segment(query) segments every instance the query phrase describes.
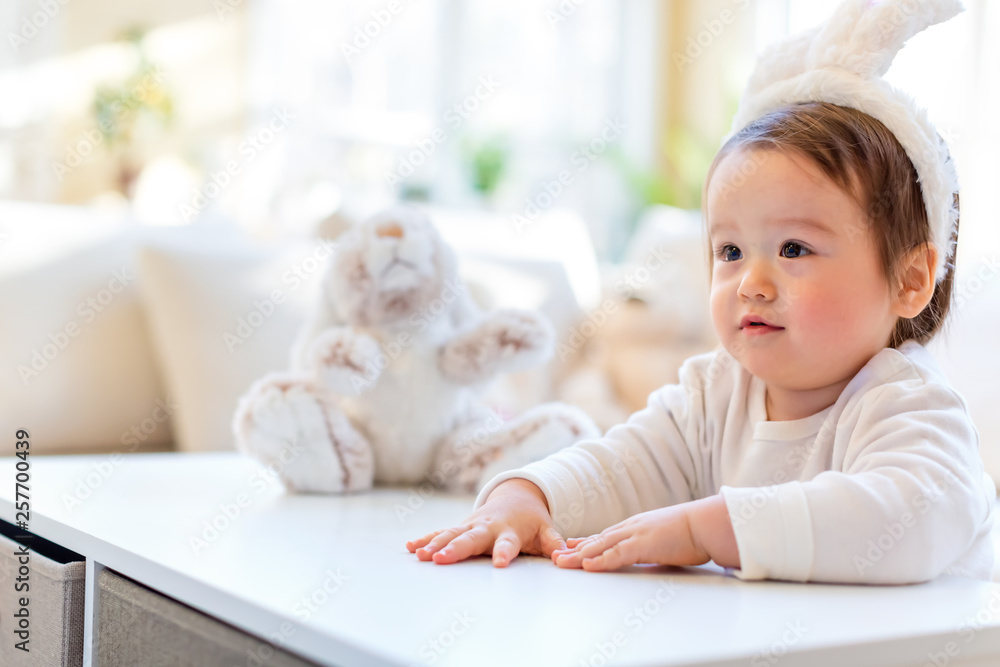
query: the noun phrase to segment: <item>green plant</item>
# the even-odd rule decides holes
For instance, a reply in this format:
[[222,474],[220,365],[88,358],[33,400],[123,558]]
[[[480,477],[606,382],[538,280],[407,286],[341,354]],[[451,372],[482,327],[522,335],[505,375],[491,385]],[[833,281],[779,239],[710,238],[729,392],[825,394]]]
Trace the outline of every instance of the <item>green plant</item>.
[[467,163],[469,167],[472,187],[477,192],[484,196],[488,197],[493,194],[506,173],[510,155],[509,141],[505,137],[495,136],[480,142],[466,141],[464,145]]
[[[615,154],[614,159],[623,176],[642,207],[655,204],[664,204],[680,208],[693,209],[700,207],[704,179],[712,160],[720,145],[720,140],[730,128],[722,127],[710,136],[679,124],[671,124],[666,131],[661,144],[659,166],[652,168],[640,167],[619,152]],[[727,98],[727,119],[736,114],[739,99],[738,94],[729,94]]]
[[121,40],[128,42],[135,51],[136,66],[120,83],[99,85],[95,91],[92,107],[93,116],[99,130],[106,140],[106,148],[117,159],[119,172],[119,188],[128,196],[132,184],[140,169],[135,153],[139,150],[136,129],[142,121],[160,132],[172,124],[174,117],[174,103],[164,84],[162,70],[149,59],[143,43],[144,31],[138,28],[133,28],[122,35]]

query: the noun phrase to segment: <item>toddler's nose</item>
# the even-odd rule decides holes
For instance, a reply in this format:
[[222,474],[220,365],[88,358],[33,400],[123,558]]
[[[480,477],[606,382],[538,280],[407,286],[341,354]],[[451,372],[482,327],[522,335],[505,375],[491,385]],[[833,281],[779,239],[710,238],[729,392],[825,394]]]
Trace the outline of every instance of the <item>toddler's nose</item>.
[[761,266],[761,262],[748,263],[738,289],[740,296],[749,299],[762,299],[766,301],[773,300],[776,296],[776,288],[767,267]]

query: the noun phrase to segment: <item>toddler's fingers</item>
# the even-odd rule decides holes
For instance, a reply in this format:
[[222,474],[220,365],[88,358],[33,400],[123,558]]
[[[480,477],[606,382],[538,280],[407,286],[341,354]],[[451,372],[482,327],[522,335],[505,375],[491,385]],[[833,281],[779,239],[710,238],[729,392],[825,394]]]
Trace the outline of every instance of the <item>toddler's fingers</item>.
[[539,544],[542,554],[546,556],[551,556],[555,551],[565,549],[566,544],[562,537],[555,528],[550,527],[542,530],[540,537]]
[[469,526],[459,526],[446,529],[441,531],[425,546],[417,549],[416,553],[419,559],[424,560],[430,560],[434,553],[445,547],[454,538],[468,530]]
[[443,529],[435,531],[417,539],[408,541],[406,544],[407,549],[412,553],[429,543],[432,539],[443,531]]
[[583,557],[579,551],[569,551],[559,554],[555,554],[554,562],[558,567],[565,568],[581,568],[582,566]]
[[496,539],[493,546],[492,553],[493,563],[495,567],[506,567],[520,552],[520,540],[514,531],[503,531]]
[[436,564],[449,564],[465,559],[471,556],[485,553],[490,543],[490,537],[487,529],[483,525],[469,530],[456,537],[445,547],[433,554],[432,559]]
[[[583,547],[587,545],[594,535],[590,537],[578,538],[568,538],[566,541],[566,547],[552,552],[551,556],[554,563],[558,565],[561,564],[556,560],[562,556],[566,556],[579,553]],[[579,566],[578,562],[575,566]]]
[[596,536],[581,547],[578,552],[585,558],[595,557],[604,552],[610,549],[625,539],[631,536],[623,531],[611,531],[607,533],[602,533]]
[[633,564],[637,561],[632,554],[634,542],[626,539],[593,558],[584,558],[582,562],[582,566],[585,570],[592,571],[614,570],[624,566]]

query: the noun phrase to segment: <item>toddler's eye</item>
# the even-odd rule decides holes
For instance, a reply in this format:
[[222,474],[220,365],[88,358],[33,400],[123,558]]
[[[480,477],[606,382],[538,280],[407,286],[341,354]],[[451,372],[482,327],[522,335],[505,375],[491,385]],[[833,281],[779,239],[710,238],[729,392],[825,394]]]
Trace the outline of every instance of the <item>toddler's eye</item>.
[[725,244],[718,248],[716,252],[716,256],[721,257],[722,261],[726,262],[735,261],[741,258],[741,251],[735,246],[729,244]]
[[796,258],[809,253],[809,251],[798,243],[792,242],[786,242],[782,248],[781,255],[786,258]]

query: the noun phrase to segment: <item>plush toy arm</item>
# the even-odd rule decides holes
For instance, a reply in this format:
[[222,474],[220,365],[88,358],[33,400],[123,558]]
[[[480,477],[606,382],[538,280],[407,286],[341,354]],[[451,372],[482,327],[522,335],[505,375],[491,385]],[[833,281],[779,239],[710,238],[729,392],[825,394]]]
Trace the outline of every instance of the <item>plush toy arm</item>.
[[326,388],[338,394],[350,396],[357,396],[373,386],[381,372],[376,362],[381,351],[376,339],[345,326],[336,326],[328,329],[318,336],[308,347],[305,354],[307,367],[315,371]]
[[529,368],[548,359],[553,351],[555,334],[551,326],[541,315],[532,312],[515,310],[498,310],[491,313],[473,329],[460,335],[446,343],[440,350],[439,367],[444,376],[457,383],[469,385],[485,381],[500,373],[517,371]]
[[336,311],[327,297],[324,295],[315,302],[302,328],[299,332],[291,350],[291,370],[295,372],[306,373],[312,372],[315,367],[309,354],[313,345],[323,333],[332,328],[345,326],[346,324]]

